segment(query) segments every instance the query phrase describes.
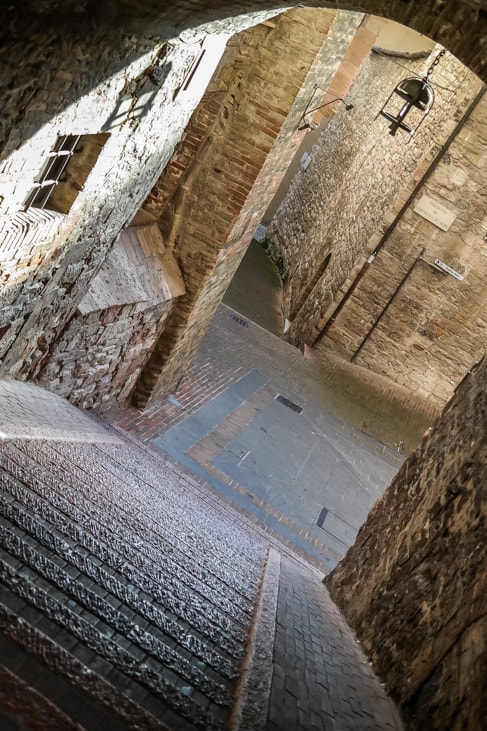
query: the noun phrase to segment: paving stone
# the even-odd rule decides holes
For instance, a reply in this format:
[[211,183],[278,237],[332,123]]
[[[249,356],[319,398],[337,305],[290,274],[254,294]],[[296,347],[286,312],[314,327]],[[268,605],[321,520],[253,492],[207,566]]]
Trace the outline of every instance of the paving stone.
[[[311,570],[307,571],[290,560],[282,558],[280,587],[277,611],[276,642],[285,629],[286,639],[292,635],[293,642],[286,642],[286,652],[276,668],[271,690],[269,728],[274,731],[295,728],[301,731],[326,731],[331,728],[340,731],[361,731],[365,729],[363,708],[370,716],[373,731],[384,731],[390,727],[400,731],[401,726],[392,703],[381,688],[379,681],[371,676],[370,668],[361,654],[354,637],[339,615],[334,612],[332,603],[317,574]],[[326,633],[338,639],[325,643],[316,641],[318,618]],[[357,693],[349,682],[349,666],[351,662],[363,694]],[[300,660],[304,657],[305,673],[300,670]],[[364,691],[363,686],[371,682],[373,687]],[[287,710],[292,707],[294,715],[289,716]],[[297,719],[294,711],[298,708]],[[285,714],[279,711],[286,708]]]
[[21,437],[25,438],[58,439],[65,441],[69,439],[80,441],[91,441],[98,440],[118,443],[120,438],[106,430],[97,422],[84,416],[81,411],[74,411],[65,400],[30,383],[3,379],[0,383],[0,435],[4,438]]

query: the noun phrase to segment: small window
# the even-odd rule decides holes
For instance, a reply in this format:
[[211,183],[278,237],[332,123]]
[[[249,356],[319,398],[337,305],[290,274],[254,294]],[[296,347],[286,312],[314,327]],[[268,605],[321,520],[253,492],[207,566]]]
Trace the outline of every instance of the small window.
[[94,134],[92,135],[68,135],[59,137],[54,147],[49,154],[34,186],[24,204],[26,208],[35,208],[52,210],[61,213],[68,213],[93,167],[109,134]]

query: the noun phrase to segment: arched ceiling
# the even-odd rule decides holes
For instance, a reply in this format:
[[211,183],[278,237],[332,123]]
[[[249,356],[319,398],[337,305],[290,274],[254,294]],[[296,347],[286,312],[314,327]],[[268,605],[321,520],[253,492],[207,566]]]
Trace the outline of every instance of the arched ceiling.
[[248,26],[248,16],[265,12],[278,13],[297,5],[317,8],[322,7],[367,13],[392,19],[430,37],[444,46],[487,82],[487,0],[338,0],[334,2],[323,0],[304,0],[300,3],[271,0],[178,0],[169,4],[162,0],[26,0],[21,5],[8,7],[3,13],[9,14],[21,12],[25,19],[37,14],[62,16],[80,20],[82,16],[89,17],[93,22],[106,21],[109,17],[137,19],[139,25],[160,20],[178,30],[209,23],[235,31],[242,30],[238,19],[246,15]]

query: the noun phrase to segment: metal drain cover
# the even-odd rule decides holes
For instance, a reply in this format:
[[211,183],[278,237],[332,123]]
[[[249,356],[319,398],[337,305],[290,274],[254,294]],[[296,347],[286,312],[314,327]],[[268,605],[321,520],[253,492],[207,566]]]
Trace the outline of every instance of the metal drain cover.
[[245,327],[249,328],[249,322],[238,316],[233,314],[230,314],[230,318],[238,324]]
[[297,413],[300,414],[304,411],[302,407],[283,396],[282,395],[278,395],[277,397],[276,395],[276,400]]

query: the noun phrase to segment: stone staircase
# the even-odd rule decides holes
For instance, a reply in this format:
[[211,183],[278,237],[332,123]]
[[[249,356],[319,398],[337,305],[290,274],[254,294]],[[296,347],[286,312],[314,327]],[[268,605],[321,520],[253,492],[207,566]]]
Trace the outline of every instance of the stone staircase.
[[295,731],[402,731],[402,722],[322,583],[322,576],[267,533],[263,533],[161,453],[155,453],[35,385],[0,380],[0,731]]
[[197,483],[176,473],[170,465],[122,439],[73,440],[5,438],[0,449],[0,729],[68,730],[169,729],[180,731],[228,728],[267,558],[267,544],[213,505]]

